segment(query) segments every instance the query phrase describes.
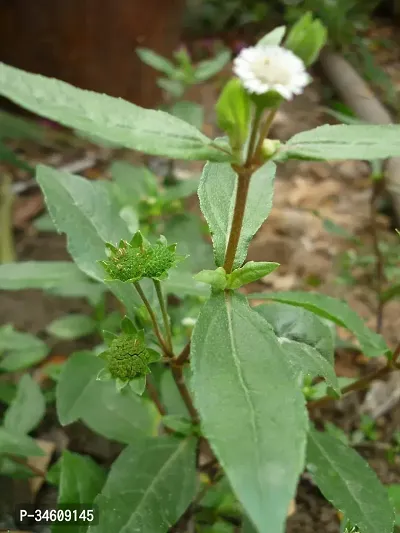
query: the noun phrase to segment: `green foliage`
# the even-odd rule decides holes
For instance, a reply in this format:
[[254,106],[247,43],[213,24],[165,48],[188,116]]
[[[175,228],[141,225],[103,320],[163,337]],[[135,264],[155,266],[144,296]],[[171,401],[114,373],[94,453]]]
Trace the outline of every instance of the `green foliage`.
[[137,439],[134,444],[126,448],[114,463],[102,492],[93,502],[99,506],[100,521],[98,525],[89,527],[89,533],[100,533],[121,532],[127,529],[144,533],[167,533],[171,525],[177,521],[188,507],[196,493],[196,482],[195,455],[196,441],[192,438],[178,440],[172,437],[162,437],[157,439]]
[[[195,402],[203,421],[202,429],[225,470],[233,489],[249,515],[261,532],[282,532],[290,500],[294,494],[298,476],[303,466],[307,423],[302,397],[284,360],[284,355],[271,327],[259,314],[251,310],[242,296],[227,293],[212,297],[202,310],[194,331],[192,342],[192,353],[193,385]],[[266,524],[265,515],[270,518]],[[271,476],[275,480],[271,486]]]
[[286,32],[286,28],[285,26],[281,26],[276,28],[267,34],[261,39],[258,41],[257,45],[265,46],[276,45],[280,45],[283,38]]
[[33,439],[18,432],[10,431],[0,426],[0,454],[9,454],[21,457],[40,456],[44,455],[44,453],[40,447],[36,443]]
[[19,434],[25,434],[29,433],[38,425],[45,413],[45,399],[38,384],[31,378],[29,374],[25,374],[21,379],[18,384],[16,395],[13,399],[4,416],[4,429]]
[[310,429],[307,452],[307,467],[319,487],[327,499],[343,512],[352,523],[358,525],[362,533],[389,533],[393,532],[394,513],[388,497],[387,492],[379,482],[375,474],[358,454],[335,437]]
[[312,12],[308,12],[294,24],[289,32],[285,41],[285,47],[293,51],[297,56],[301,58],[306,66],[309,66],[315,62],[321,50],[326,43],[327,39],[327,31],[325,27],[319,19],[313,19]]
[[0,290],[7,290],[40,289],[46,290],[51,289],[63,284],[76,283],[84,283],[87,279],[77,267],[74,263],[58,261],[57,262],[49,261],[28,261],[20,263],[12,263],[0,265]]
[[49,334],[61,339],[71,340],[89,335],[95,332],[97,327],[96,322],[93,318],[83,314],[70,314],[55,320],[48,325],[46,329]]
[[7,372],[14,372],[28,368],[36,364],[42,360],[47,356],[49,350],[44,342],[31,334],[18,332],[10,324],[0,327],[0,371]]

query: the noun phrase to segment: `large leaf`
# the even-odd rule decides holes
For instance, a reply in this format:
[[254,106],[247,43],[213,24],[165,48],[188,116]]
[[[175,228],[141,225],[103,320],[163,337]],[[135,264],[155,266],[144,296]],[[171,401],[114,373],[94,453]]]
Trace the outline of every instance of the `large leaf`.
[[307,422],[303,397],[292,376],[271,326],[257,313],[249,307],[244,297],[234,293],[214,295],[202,309],[193,334],[191,355],[195,404],[201,416],[203,430],[227,475],[233,489],[260,533],[283,533],[289,503],[294,495],[299,475],[303,467],[306,440]]
[[[103,268],[98,264],[99,260],[106,258],[105,249],[105,242],[117,243],[122,239],[131,239],[132,235],[129,231],[126,224],[119,215],[119,209],[118,202],[108,195],[106,189],[99,184],[80,177],[43,166],[38,166],[37,179],[43,191],[50,214],[59,232],[67,233],[68,249],[78,267],[89,276],[102,282],[106,276]],[[132,285],[115,282],[109,284],[110,289],[126,306],[129,314],[135,306],[142,304]]]
[[338,159],[356,159],[369,160],[400,156],[400,126],[396,125],[325,125],[314,129],[297,134],[289,140],[282,150],[281,156],[294,158],[331,160]]
[[389,533],[393,532],[394,516],[394,510],[389,500],[387,492],[378,479],[376,475],[356,451],[352,449],[335,437],[326,433],[319,432],[310,428],[307,451],[307,458],[308,468],[320,489],[327,499],[336,507],[343,512],[348,520],[359,527],[361,533]]
[[334,342],[330,328],[325,324],[314,314],[306,310],[279,303],[266,304],[255,308],[267,321],[273,328],[278,338],[285,355],[292,366],[296,377],[300,378],[301,384],[306,373],[314,377],[321,376],[325,378],[329,386],[333,388],[339,393],[340,389],[333,365],[334,349]]
[[81,419],[93,430],[111,439],[126,443],[133,442],[140,434],[150,435],[154,434],[156,423],[156,412],[154,406],[146,400],[132,393],[118,393],[113,382],[96,381],[96,377],[102,366],[102,361],[89,352],[80,352],[70,357],[62,370],[56,390],[57,410],[61,424],[66,425]]
[[365,355],[371,357],[380,356],[388,352],[388,348],[382,336],[374,332],[367,327],[364,322],[344,301],[321,294],[309,292],[287,291],[282,292],[260,293],[253,293],[248,297],[256,299],[273,300],[295,306],[299,306],[331,321],[338,325],[347,329],[353,333],[357,338]]
[[38,289],[51,289],[58,286],[70,283],[86,283],[87,277],[78,269],[74,263],[61,261],[28,261],[19,263],[11,263],[0,265],[0,290],[7,290]]
[[14,329],[12,325],[8,324],[0,327],[0,370],[7,372],[15,372],[29,367],[37,363],[46,357],[49,350],[47,346],[43,341],[32,335],[27,333],[22,333]]
[[38,456],[44,455],[43,451],[36,443],[33,439],[25,435],[18,433],[12,432],[4,428],[0,427],[0,454],[10,454],[23,457]]
[[137,208],[142,200],[152,196],[156,196],[158,190],[157,177],[146,167],[133,165],[126,161],[117,160],[113,162],[110,168],[111,174],[114,182],[117,186],[116,193],[122,205],[129,204]]
[[0,63],[1,94],[12,101],[33,112],[88,134],[97,136],[106,141],[111,141],[127,148],[135,149],[150,154],[182,159],[228,160],[230,156],[216,147],[215,143],[189,124],[164,112],[145,109],[123,100],[101,94],[79,89],[61,81],[29,73],[7,65]]
[[100,521],[98,525],[89,527],[89,533],[166,533],[181,516],[194,498],[196,491],[196,439],[178,440],[172,437],[163,437],[156,439],[141,439],[126,448],[114,463],[104,489],[94,502],[99,506]]
[[180,119],[186,122],[199,129],[201,129],[203,125],[204,119],[204,110],[202,106],[194,102],[186,101],[179,101],[174,104],[170,110],[171,114]]
[[[60,472],[59,485],[58,504],[69,504],[73,502],[75,506],[81,504],[89,506],[102,489],[106,479],[106,472],[94,462],[91,458],[74,453],[65,450],[60,460]],[[87,526],[82,526],[62,524],[53,526],[52,533],[82,533],[87,530]]]
[[[215,260],[218,267],[223,266],[235,202],[237,177],[229,164],[219,164],[207,163],[204,168],[198,191],[201,209],[206,219],[213,238]],[[247,256],[247,250],[251,240],[254,235],[268,216],[272,207],[274,178],[276,169],[274,163],[268,162],[255,172],[251,178],[242,229],[234,264],[234,268],[240,267]]]
[[33,380],[29,374],[25,374],[20,380],[18,384],[17,393],[11,404],[4,415],[4,428],[17,434],[19,433],[26,434],[33,430],[38,425],[45,413],[45,399],[38,384]]

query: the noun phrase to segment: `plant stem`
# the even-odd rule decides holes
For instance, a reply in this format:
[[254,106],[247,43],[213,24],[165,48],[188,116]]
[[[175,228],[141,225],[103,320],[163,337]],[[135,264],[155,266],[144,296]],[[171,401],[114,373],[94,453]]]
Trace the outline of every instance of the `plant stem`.
[[[386,366],[361,378],[353,383],[341,389],[341,394],[343,395],[351,392],[363,390],[369,386],[374,381],[382,378],[394,371],[399,369],[396,363],[400,355],[400,342],[393,353],[391,360],[389,360]],[[320,399],[308,402],[307,407],[311,409],[323,407],[330,403],[335,399],[331,396],[325,396]]]
[[375,271],[376,283],[375,285],[378,303],[377,308],[377,315],[376,330],[379,334],[382,330],[383,320],[384,303],[382,299],[382,291],[385,278],[384,269],[384,259],[381,251],[379,247],[379,236],[377,224],[377,214],[376,203],[380,193],[380,181],[374,181],[373,186],[370,203],[370,221],[374,251],[376,262],[376,267]]
[[170,353],[173,354],[172,341],[170,323],[168,315],[166,306],[166,302],[163,296],[161,284],[159,280],[153,280],[157,295],[161,310],[163,319],[166,338],[167,347]]
[[155,314],[138,281],[133,283],[133,284],[144,304],[149,314],[153,327],[154,331],[161,346],[163,350],[168,357],[171,357],[172,355],[169,350],[165,343],[160,331]]
[[178,366],[183,366],[184,364],[188,359],[190,355],[190,341],[189,341],[178,356],[175,361],[175,364]]
[[252,126],[252,130],[250,136],[247,155],[245,166],[246,167],[250,166],[252,159],[255,145],[257,140],[257,136],[260,122],[262,115],[262,108],[256,108],[255,114]]
[[197,411],[194,406],[192,400],[191,396],[184,381],[183,370],[182,366],[175,366],[172,362],[171,369],[176,385],[181,396],[193,421],[195,424],[199,423],[199,417]]
[[278,108],[273,108],[275,109],[271,109],[268,115],[266,120],[260,130],[260,134],[257,146],[255,150],[254,155],[256,159],[258,158],[261,152],[264,139],[267,138],[270,129],[276,114]]
[[232,222],[226,254],[225,258],[224,267],[225,270],[228,274],[232,272],[233,267],[241,232],[245,211],[251,176],[250,172],[245,169],[238,169],[238,181],[235,204]]
[[11,177],[6,172],[0,185],[0,228],[2,228],[0,235],[0,264],[14,262],[16,258],[13,239],[12,216],[13,194],[11,190]]
[[146,384],[146,388],[149,395],[152,401],[153,401],[157,408],[161,416],[163,416],[167,415],[167,412],[159,397],[158,392],[156,388],[147,376]]

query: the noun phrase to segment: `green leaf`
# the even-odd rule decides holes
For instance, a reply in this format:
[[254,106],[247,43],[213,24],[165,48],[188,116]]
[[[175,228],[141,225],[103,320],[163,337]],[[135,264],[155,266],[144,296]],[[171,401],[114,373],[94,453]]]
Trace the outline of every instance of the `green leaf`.
[[153,435],[157,424],[157,415],[154,405],[131,392],[121,394],[116,391],[114,382],[106,382],[96,381],[97,374],[103,366],[102,361],[89,352],[80,352],[69,358],[62,371],[56,390],[56,401],[58,416],[61,424],[66,425],[80,419],[91,429],[110,439],[125,443],[133,442],[140,435]]
[[[188,411],[181,397],[171,372],[168,368],[162,374],[160,382],[160,392],[162,399],[163,404],[164,404],[169,415],[180,416],[186,418],[189,416]],[[185,379],[186,384],[188,379]]]
[[40,216],[36,218],[33,222],[33,226],[37,232],[54,232],[57,230],[56,229],[53,222],[47,211]]
[[0,454],[10,454],[23,457],[38,456],[44,455],[43,451],[32,438],[21,434],[12,432],[0,426]]
[[283,533],[289,503],[294,495],[299,475],[303,467],[307,425],[307,419],[302,395],[285,363],[284,356],[271,327],[259,314],[250,309],[244,296],[233,293],[214,295],[203,308],[194,330],[192,341],[191,358],[195,404],[201,416],[203,433],[207,437],[237,496],[261,533]]
[[7,147],[4,143],[0,141],[0,161],[4,161],[4,162],[26,171],[30,173],[34,173],[34,168],[19,157],[14,153],[14,151]]
[[242,85],[239,79],[233,78],[227,82],[222,91],[216,104],[217,123],[219,127],[229,135],[231,145],[235,155],[239,153],[246,139],[248,132],[250,117],[250,97]]
[[43,141],[46,133],[45,128],[41,127],[37,122],[23,118],[2,110],[0,112],[0,139],[28,139],[37,142]]
[[170,294],[174,294],[179,297],[192,296],[204,297],[207,298],[209,294],[209,288],[202,283],[194,280],[192,274],[189,272],[184,270],[184,266],[170,271],[168,279],[163,282],[163,287],[166,293]]
[[[44,194],[49,211],[59,231],[67,234],[68,244],[68,249],[77,266],[90,277],[102,282],[105,276],[103,269],[97,260],[106,259],[105,242],[117,243],[122,239],[130,240],[132,236],[125,223],[118,214],[119,206],[113,201],[99,182],[95,183],[83,178],[47,167],[39,166],[37,178]],[[114,282],[107,285],[120,301],[125,305],[129,315],[141,302],[133,286],[118,282]]]
[[365,355],[369,357],[377,357],[388,353],[388,348],[385,341],[382,336],[374,332],[367,327],[364,322],[344,301],[321,294],[310,292],[284,291],[283,292],[257,293],[249,295],[249,298],[267,300],[273,300],[295,306],[302,307],[347,329],[356,336]]
[[141,439],[125,449],[114,463],[106,483],[101,493],[95,500],[95,504],[99,506],[100,523],[90,527],[88,533],[121,533],[126,532],[155,533],[167,533],[172,525],[179,519],[192,501],[196,493],[196,439],[178,440],[172,437],[162,437],[157,439]]
[[285,26],[281,26],[276,28],[267,34],[260,40],[258,41],[257,46],[278,45],[280,45],[286,31],[286,27]]
[[118,160],[113,162],[110,168],[111,175],[114,182],[117,186],[116,194],[120,201],[121,205],[131,204],[136,210],[141,201],[149,197],[158,195],[158,190],[157,177],[146,167],[133,165],[125,161]]
[[389,501],[387,492],[378,479],[376,475],[366,462],[361,458],[357,452],[343,443],[337,438],[310,428],[307,452],[307,467],[324,496],[336,507],[343,512],[348,520],[359,527],[361,533],[389,533],[393,532],[394,510]]
[[296,55],[301,58],[306,66],[309,66],[315,62],[321,50],[326,43],[327,39],[327,30],[323,24],[317,19],[313,19],[312,12],[307,12],[297,21],[291,29],[285,41],[285,47],[291,50]]
[[388,489],[389,497],[392,502],[394,506],[396,515],[395,520],[395,522],[396,526],[400,526],[400,484],[395,484],[388,486]]
[[75,339],[89,335],[96,331],[96,321],[89,316],[82,314],[70,314],[56,319],[49,324],[46,328],[47,333],[61,339],[70,340]]
[[338,159],[354,159],[369,160],[400,156],[400,125],[325,125],[314,129],[297,134],[288,141],[279,154],[285,158],[333,160]]
[[391,286],[386,290],[383,293],[381,297],[383,303],[385,303],[400,296],[400,283]]
[[159,78],[157,81],[157,85],[162,89],[177,99],[181,98],[185,90],[185,85],[182,81],[164,78]]
[[219,72],[228,64],[231,58],[231,51],[228,49],[222,49],[214,58],[202,61],[196,65],[195,72],[195,77],[196,81],[200,82],[205,81],[216,75]]
[[29,374],[25,374],[20,380],[18,384],[17,393],[11,404],[4,415],[4,428],[16,434],[26,434],[30,432],[39,424],[45,413],[45,399],[39,385],[33,380]]
[[255,308],[272,327],[278,338],[285,355],[293,369],[300,386],[302,386],[305,375],[309,374],[312,377],[322,376],[335,391],[340,395],[340,389],[333,364],[334,360],[334,343],[330,328],[315,315],[307,310],[278,303],[265,304]]
[[170,109],[170,113],[181,120],[186,122],[199,129],[202,129],[204,120],[204,111],[203,106],[194,102],[184,101],[179,101],[174,104]]
[[7,372],[15,372],[27,368],[34,365],[45,358],[49,351],[47,345],[42,341],[33,335],[26,333],[22,333],[15,330],[12,325],[10,324],[0,327],[0,370]]
[[279,266],[279,263],[269,262],[258,262],[250,261],[243,266],[233,271],[228,277],[228,281],[227,288],[232,289],[236,289],[246,284],[248,284],[258,280],[266,276],[275,270]]
[[185,179],[173,185],[166,187],[163,193],[162,198],[164,202],[171,202],[185,198],[194,195],[197,191],[199,183],[199,177],[192,179]]
[[172,76],[175,74],[176,68],[172,62],[156,53],[150,49],[144,48],[136,48],[136,52],[141,60],[148,65],[161,72],[162,72],[168,76]]
[[65,126],[78,129],[86,133],[100,137],[102,140],[115,142],[124,147],[141,151],[150,154],[182,159],[200,159],[222,161],[230,159],[230,155],[215,147],[215,143],[192,126],[164,112],[145,109],[123,100],[105,95],[79,89],[61,81],[29,73],[0,62],[1,94],[12,101],[33,112],[56,121]]
[[0,290],[42,289],[47,290],[68,283],[83,283],[87,282],[87,277],[78,269],[74,263],[65,261],[29,261],[18,263],[11,263],[0,265]]
[[[198,191],[201,209],[207,221],[213,240],[215,261],[218,266],[223,266],[235,201],[237,177],[230,165],[207,163],[204,168]],[[234,264],[234,268],[240,267],[246,258],[249,244],[252,238],[269,214],[272,207],[274,177],[276,168],[273,162],[268,162],[255,172],[251,179],[240,240]]]
[[220,290],[225,290],[227,283],[227,278],[225,270],[221,267],[216,268],[218,269],[212,270],[204,270],[195,275],[194,278],[196,280],[209,285],[215,289]]
[[13,383],[9,381],[1,380],[0,383],[0,402],[2,402],[8,405],[10,405],[14,398],[15,398],[17,392],[17,388]]

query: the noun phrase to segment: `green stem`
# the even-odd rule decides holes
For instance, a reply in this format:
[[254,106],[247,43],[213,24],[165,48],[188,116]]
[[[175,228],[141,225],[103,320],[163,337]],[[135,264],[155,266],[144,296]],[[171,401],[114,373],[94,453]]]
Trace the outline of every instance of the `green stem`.
[[246,167],[250,166],[252,159],[255,145],[257,140],[257,136],[262,115],[262,108],[256,107],[255,114],[252,126],[252,130],[250,136],[247,155],[245,166]]
[[171,357],[171,353],[165,343],[160,331],[155,314],[138,281],[133,283],[133,284],[144,304],[149,314],[153,327],[154,331],[161,346],[163,350],[168,357]]
[[161,310],[164,324],[166,338],[166,342],[169,352],[173,354],[172,340],[170,324],[166,306],[166,302],[163,296],[161,284],[160,280],[153,280],[157,295]]
[[270,129],[276,114],[278,108],[275,108],[270,111],[266,120],[260,130],[260,134],[257,146],[254,153],[256,159],[259,159],[258,158],[261,153],[263,143],[265,138],[267,138]]

